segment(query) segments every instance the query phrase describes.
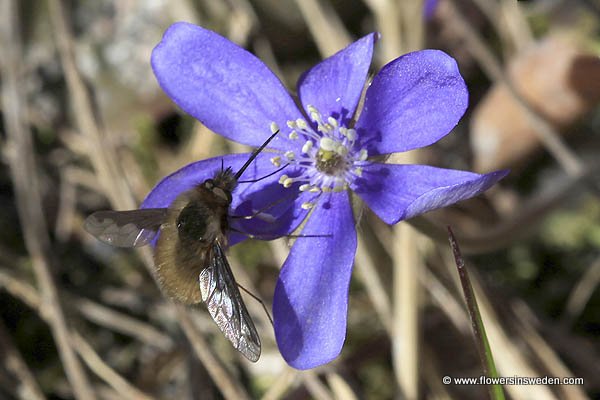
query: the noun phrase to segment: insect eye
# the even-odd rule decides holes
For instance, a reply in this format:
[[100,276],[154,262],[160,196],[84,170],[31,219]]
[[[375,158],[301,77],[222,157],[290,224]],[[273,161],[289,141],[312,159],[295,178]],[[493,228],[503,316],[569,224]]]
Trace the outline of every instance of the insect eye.
[[177,219],[177,226],[180,237],[189,239],[202,241],[206,233],[207,227],[207,212],[206,208],[195,204],[191,204],[182,209]]
[[214,181],[211,179],[207,179],[204,183],[205,188],[211,190],[213,189],[215,185],[214,186]]
[[231,193],[230,192],[219,187],[214,187],[212,191],[215,195],[230,203],[231,203],[232,199]]

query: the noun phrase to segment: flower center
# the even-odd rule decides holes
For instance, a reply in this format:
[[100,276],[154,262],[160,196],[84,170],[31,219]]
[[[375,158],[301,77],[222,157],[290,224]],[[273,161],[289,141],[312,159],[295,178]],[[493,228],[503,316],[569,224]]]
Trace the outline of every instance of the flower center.
[[345,161],[343,157],[339,155],[332,151],[324,150],[320,148],[317,154],[316,161],[316,168],[323,173],[331,175],[336,175],[338,171],[341,171],[345,169]]
[[[357,134],[356,130],[344,126],[336,119],[330,116],[325,120],[320,112],[314,106],[307,106],[312,124],[302,119],[287,122],[289,130],[288,137],[294,141],[301,141],[302,146],[294,146],[295,150],[284,151],[279,155],[271,159],[272,163],[279,168],[283,162],[294,169],[294,176],[282,175],[278,182],[288,189],[295,183],[300,183],[299,190],[303,192],[308,191],[319,195],[324,192],[340,192],[347,189],[350,183],[362,175],[362,166],[369,155],[366,149],[358,149],[356,145]],[[303,208],[312,208],[314,201],[303,204]],[[280,129],[273,123],[271,129],[275,130]]]

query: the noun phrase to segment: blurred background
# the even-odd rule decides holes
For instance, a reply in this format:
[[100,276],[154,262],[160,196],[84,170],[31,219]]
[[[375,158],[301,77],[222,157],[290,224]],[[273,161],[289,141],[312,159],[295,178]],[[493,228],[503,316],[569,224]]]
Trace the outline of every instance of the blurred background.
[[[596,0],[444,0],[423,2],[418,0],[82,0],[62,1],[2,0],[0,11],[1,46],[0,299],[0,399],[218,399],[222,398],[305,399],[483,399],[488,395],[484,386],[443,385],[441,377],[479,377],[481,368],[445,230],[451,224],[467,261],[500,376],[583,377],[584,385],[504,386],[508,399],[600,399],[600,173],[600,3]],[[83,219],[96,209],[134,209],[160,178],[195,160],[248,149],[217,136],[177,109],[157,85],[149,63],[150,52],[170,24],[181,19],[214,30],[253,52],[273,69],[292,92],[301,72],[370,31],[381,32],[371,72],[402,54],[424,48],[440,48],[456,58],[470,91],[470,108],[452,134],[437,143],[416,152],[392,156],[391,160],[482,172],[509,167],[512,173],[483,196],[389,228],[365,208],[359,219],[359,245],[351,287],[347,339],[339,359],[312,371],[295,371],[278,354],[271,325],[260,304],[245,297],[263,342],[262,358],[253,365],[231,348],[202,306],[187,309],[164,300],[153,279],[151,252],[115,249],[101,243],[82,230]],[[247,241],[228,251],[236,279],[270,306],[278,271],[289,249],[287,239],[270,242]]]

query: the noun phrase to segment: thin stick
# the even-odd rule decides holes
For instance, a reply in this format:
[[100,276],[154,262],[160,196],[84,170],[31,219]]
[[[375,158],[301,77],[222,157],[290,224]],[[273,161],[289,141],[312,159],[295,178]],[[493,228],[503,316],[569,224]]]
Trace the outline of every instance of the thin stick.
[[167,335],[161,332],[151,325],[145,323],[113,309],[94,302],[86,298],[74,297],[73,303],[79,312],[89,320],[103,326],[113,330],[132,337],[144,343],[162,350],[167,350],[173,347],[173,340]]
[[65,14],[65,10],[60,0],[49,0],[50,17],[53,28],[63,70],[71,98],[71,104],[79,132],[88,139],[88,154],[99,179],[103,192],[109,199],[114,207],[118,209],[131,209],[136,206],[128,186],[124,180],[115,157],[116,152],[111,147],[109,141],[105,140],[104,135],[96,122],[90,97],[87,91],[82,78],[78,71],[75,60],[73,39]]
[[597,258],[587,269],[571,290],[567,299],[564,313],[561,318],[561,322],[567,325],[572,325],[575,320],[579,317],[581,313],[600,284],[600,258]]
[[[95,373],[118,392],[124,394],[133,399],[151,399],[149,397],[131,384],[115,371],[110,368],[98,355],[93,349],[81,336],[76,329],[72,329],[69,336],[74,339],[74,346],[77,351],[82,357],[84,361],[90,368]],[[38,313],[43,320],[49,323],[49,317],[41,297],[34,288],[7,273],[0,271],[0,287],[4,287],[10,294],[22,301]]]
[[230,399],[242,400],[250,398],[241,385],[234,379],[230,375],[220,361],[212,353],[209,345],[201,334],[199,334],[188,314],[187,310],[184,306],[176,304],[175,307],[181,327],[187,336],[194,349],[196,354],[205,367],[207,371],[225,398]]
[[73,335],[74,343],[79,354],[91,370],[99,377],[119,393],[122,397],[134,400],[151,400],[155,398],[143,392],[131,384],[119,374],[106,364],[98,355],[91,346],[80,334],[75,332]]
[[358,233],[358,246],[355,260],[356,270],[367,291],[367,293],[389,337],[393,338],[393,330],[392,307],[389,299],[377,270],[373,256],[368,250],[365,243],[364,234]]
[[329,57],[346,46],[351,42],[351,38],[338,15],[329,4],[320,2],[315,0],[296,0],[295,3],[300,10],[307,25],[313,37],[322,57]]
[[44,215],[35,162],[31,133],[25,123],[25,101],[19,71],[23,71],[22,66],[21,38],[19,34],[17,5],[14,0],[2,1],[0,12],[3,48],[2,67],[3,87],[2,91],[3,107],[5,114],[5,126],[11,150],[8,156],[15,193],[16,203],[27,249],[31,257],[35,275],[48,311],[48,321],[67,377],[77,398],[85,400],[95,398],[87,377],[73,349],[64,314],[60,304],[55,284],[51,272],[51,262],[50,241]]
[[[113,309],[99,304],[85,298],[67,295],[67,303],[73,305],[75,309],[85,318],[93,322],[106,327],[115,331],[129,336],[149,345],[165,350],[171,348],[173,344],[172,339],[152,326]],[[42,308],[40,296],[34,287],[23,281],[0,269],[0,288],[4,288],[7,292],[24,303],[32,309],[37,310]]]
[[[98,176],[106,194],[115,208],[126,209],[132,209],[136,205],[129,189],[118,170],[119,163],[115,159],[114,154],[94,118],[91,102],[82,79],[77,69],[75,61],[72,36],[65,18],[65,10],[60,0],[49,0],[51,18],[68,87],[73,100],[72,104],[79,131],[88,139],[90,148],[89,155]],[[211,377],[226,398],[248,398],[244,391],[235,381],[224,368],[216,368],[218,360],[208,351],[208,346],[194,326],[190,321],[187,311],[178,308],[177,314],[181,325],[186,335],[192,344],[197,356],[205,365]],[[149,249],[142,249],[141,254],[147,268],[152,275],[153,264]],[[203,345],[199,345],[198,341],[202,341]]]

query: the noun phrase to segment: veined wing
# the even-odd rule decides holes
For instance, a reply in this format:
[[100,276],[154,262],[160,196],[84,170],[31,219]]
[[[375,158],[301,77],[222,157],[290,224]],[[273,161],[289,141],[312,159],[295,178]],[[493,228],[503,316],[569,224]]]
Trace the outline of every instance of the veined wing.
[[258,333],[242,299],[240,292],[224,253],[219,243],[215,241],[212,246],[208,266],[199,274],[199,279],[201,295],[211,316],[224,335],[240,353],[252,362],[256,362],[260,358],[261,345]]
[[123,247],[138,247],[143,246],[151,242],[156,235],[161,225],[166,220],[168,208],[158,208],[156,209],[142,209],[126,211],[98,211],[87,217],[84,223],[84,229],[91,234],[103,242],[114,246]]

